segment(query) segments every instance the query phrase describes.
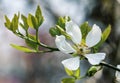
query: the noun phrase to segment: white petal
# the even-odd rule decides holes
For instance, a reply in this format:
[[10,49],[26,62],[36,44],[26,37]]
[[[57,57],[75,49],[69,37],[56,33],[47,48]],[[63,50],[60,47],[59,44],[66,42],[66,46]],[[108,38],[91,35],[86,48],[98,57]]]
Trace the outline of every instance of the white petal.
[[76,58],[70,58],[62,61],[62,63],[64,66],[66,68],[70,70],[77,70],[79,68],[80,64],[80,62],[79,57],[74,57]]
[[99,26],[95,25],[97,24],[94,24],[91,31],[89,32],[86,38],[86,45],[89,47],[91,47],[97,44],[101,39],[101,37],[102,33],[100,28],[99,27]]
[[75,44],[80,44],[82,37],[82,35],[78,25],[77,25],[71,21],[70,21],[66,23],[65,27],[67,34],[69,34],[71,36],[72,40]]
[[104,60],[106,54],[104,53],[96,53],[94,54],[86,54],[85,56],[88,60],[90,64],[94,65],[98,65],[102,60]]
[[[117,79],[115,80],[120,82],[120,72],[118,71],[117,70],[115,74],[116,78]],[[118,66],[116,67],[120,69],[120,65],[116,65]]]
[[76,52],[76,50],[72,48],[72,46],[65,40],[65,36],[61,35],[62,36],[56,36],[55,42],[58,49],[63,52],[65,53],[69,53]]

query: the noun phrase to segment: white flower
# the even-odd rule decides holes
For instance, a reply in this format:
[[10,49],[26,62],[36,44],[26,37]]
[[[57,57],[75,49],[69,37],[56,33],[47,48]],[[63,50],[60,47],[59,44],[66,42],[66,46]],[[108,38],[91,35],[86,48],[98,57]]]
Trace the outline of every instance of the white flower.
[[[64,53],[68,54],[71,53],[76,53],[80,55],[82,55],[87,58],[89,62],[93,65],[96,65],[100,63],[105,57],[105,53],[101,53],[89,54],[87,53],[90,53],[90,48],[96,45],[101,39],[101,37],[102,33],[100,28],[95,23],[93,26],[90,32],[89,31],[86,37],[85,44],[82,42],[82,36],[81,31],[77,25],[71,21],[70,21],[68,22],[67,22],[65,26],[66,32],[71,38],[71,39],[73,43],[72,45],[67,41],[64,35],[56,36],[55,42],[58,49]],[[67,68],[71,70],[75,70],[79,68],[80,63],[78,62],[80,62],[79,57],[76,57],[68,59],[62,61],[62,64]]]
[[[116,71],[115,75],[116,79],[116,83],[120,83],[120,72],[118,71]],[[120,65],[116,65],[118,66],[116,67],[120,69]]]

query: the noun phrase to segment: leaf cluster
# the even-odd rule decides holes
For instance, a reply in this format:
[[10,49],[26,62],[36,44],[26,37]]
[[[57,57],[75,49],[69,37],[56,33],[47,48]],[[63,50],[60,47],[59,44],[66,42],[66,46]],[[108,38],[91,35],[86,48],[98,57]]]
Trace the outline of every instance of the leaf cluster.
[[[20,46],[12,44],[10,45],[13,47],[24,52],[38,52],[38,49],[39,45],[38,45],[40,42],[38,35],[39,35],[38,32],[39,27],[40,27],[44,20],[43,15],[42,17],[42,13],[40,7],[41,6],[37,6],[37,8],[35,14],[36,15],[33,15],[29,13],[27,17],[25,15],[18,13],[18,15],[16,14],[14,14],[14,16],[10,22],[10,20],[5,14],[5,21],[6,19],[5,25],[7,29],[11,31],[17,36],[25,40],[26,43],[28,47],[22,46]],[[31,28],[35,29],[36,33],[36,35],[31,34],[28,32],[29,28]],[[22,27],[23,29],[23,30],[27,33],[23,34],[19,31],[20,30],[18,29]],[[21,18],[22,22],[19,21],[19,18]],[[18,26],[22,26],[20,27]]]
[[65,31],[65,23],[71,20],[70,17],[66,16],[64,17],[59,17],[57,22],[55,26],[50,28],[49,32],[51,35],[51,36],[55,37],[57,35],[66,35],[64,36],[69,37]]

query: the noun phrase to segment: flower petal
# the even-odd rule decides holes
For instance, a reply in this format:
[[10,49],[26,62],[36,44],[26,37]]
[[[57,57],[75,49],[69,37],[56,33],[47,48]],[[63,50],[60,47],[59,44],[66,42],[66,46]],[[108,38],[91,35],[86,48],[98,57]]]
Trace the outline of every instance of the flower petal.
[[76,50],[72,48],[72,46],[65,40],[65,36],[61,35],[62,36],[56,36],[55,42],[58,49],[63,52],[65,53],[69,53],[76,52]]
[[97,53],[93,54],[86,54],[85,56],[88,60],[90,63],[90,64],[94,65],[98,65],[102,60],[104,60],[106,54],[104,53]]
[[77,25],[71,21],[70,21],[66,23],[65,27],[67,34],[69,34],[71,36],[72,40],[75,44],[80,44],[80,43],[82,39],[82,35],[78,25]]
[[86,38],[86,44],[88,47],[92,47],[98,43],[101,39],[101,37],[102,33],[100,28],[99,27],[99,26],[95,25],[97,24],[94,24],[92,29],[88,34]]
[[[117,70],[115,74],[116,78],[117,79],[115,80],[120,82],[120,72],[118,71]],[[120,65],[116,65],[118,66],[116,67],[120,69]]]
[[75,58],[70,58],[62,61],[62,63],[64,66],[66,68],[70,70],[77,70],[79,68],[80,64],[80,62],[79,57],[73,57]]

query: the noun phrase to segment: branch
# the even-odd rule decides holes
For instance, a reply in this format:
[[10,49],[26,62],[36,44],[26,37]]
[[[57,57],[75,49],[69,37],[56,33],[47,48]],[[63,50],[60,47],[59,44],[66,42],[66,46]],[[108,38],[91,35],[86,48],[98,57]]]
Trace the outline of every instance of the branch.
[[112,69],[120,72],[120,69],[112,65],[105,62],[101,62],[100,65],[105,66]]

